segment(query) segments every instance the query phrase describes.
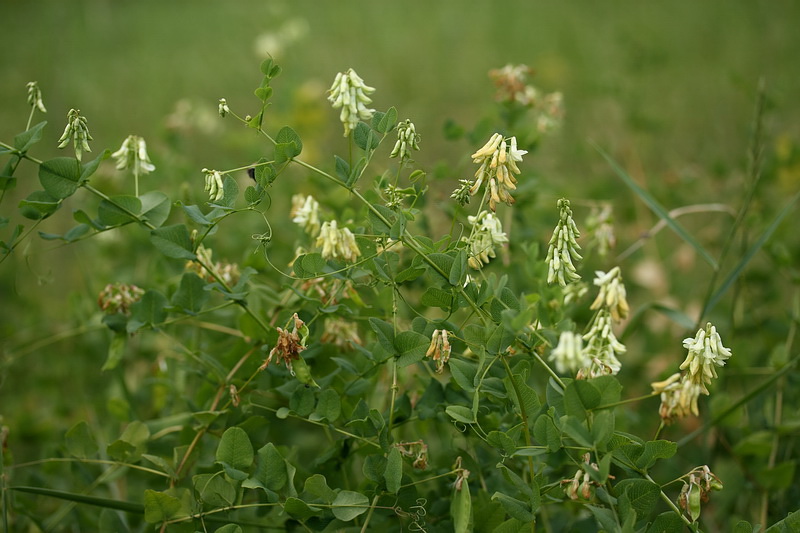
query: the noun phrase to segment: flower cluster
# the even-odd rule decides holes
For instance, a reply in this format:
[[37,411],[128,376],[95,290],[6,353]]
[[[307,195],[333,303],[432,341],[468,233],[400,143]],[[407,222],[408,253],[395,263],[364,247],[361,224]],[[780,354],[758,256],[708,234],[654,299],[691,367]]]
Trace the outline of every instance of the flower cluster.
[[598,254],[602,257],[605,257],[611,249],[615,247],[616,243],[616,239],[614,231],[612,210],[611,206],[607,205],[599,209],[594,207],[586,221],[586,228],[592,243],[597,247]]
[[547,256],[548,270],[547,283],[551,284],[556,281],[563,287],[580,279],[573,261],[581,260],[583,256],[579,255],[580,246],[576,241],[581,236],[573,219],[569,200],[561,198],[557,203],[559,211],[559,221],[549,242]]
[[539,89],[527,83],[529,75],[533,74],[533,69],[523,64],[517,65],[508,64],[504,68],[491,70],[489,74],[497,89],[494,99],[504,104],[515,104],[533,110],[538,133],[544,134],[556,128],[560,125],[563,115],[563,97],[560,92],[556,92],[543,94]]
[[626,347],[615,337],[612,327],[612,318],[610,312],[602,308],[595,316],[590,325],[589,330],[583,337],[586,342],[584,352],[591,362],[588,368],[582,368],[577,375],[578,379],[609,374],[616,375],[621,368],[621,363],[616,356],[626,352]]
[[325,259],[333,259],[340,258],[348,262],[355,262],[361,253],[356,243],[354,234],[347,228],[339,229],[336,220],[322,224],[319,235],[315,243],[317,247],[322,247],[321,255]]
[[218,112],[220,116],[220,117],[225,118],[227,114],[231,113],[230,112],[230,108],[228,107],[227,100],[224,98],[220,98],[219,101],[218,108]]
[[596,277],[593,284],[599,287],[598,295],[590,307],[590,309],[595,310],[605,308],[610,312],[612,318],[615,322],[619,322],[623,319],[627,318],[629,311],[629,306],[626,299],[626,289],[622,282],[621,271],[619,267],[614,267],[609,272],[595,271]]
[[292,361],[300,359],[300,353],[306,349],[306,344],[309,333],[308,328],[295,312],[289,322],[294,324],[290,332],[288,326],[284,329],[277,326],[278,338],[276,345],[272,348],[264,362],[259,369],[262,371],[266,369],[272,360],[274,356],[278,357],[276,364],[283,362],[289,371],[292,372]]
[[320,342],[327,344],[332,344],[343,350],[348,351],[352,350],[354,344],[361,345],[362,341],[359,335],[357,324],[339,317],[326,318],[324,331],[320,338]]
[[80,110],[71,109],[68,113],[68,122],[62,135],[58,141],[58,148],[63,149],[72,141],[74,147],[76,158],[80,162],[82,158],[82,152],[91,152],[88,142],[93,139],[88,130],[87,119],[80,115]]
[[552,351],[549,360],[554,362],[558,372],[564,374],[566,373],[575,374],[580,368],[587,367],[591,362],[583,348],[583,339],[581,334],[565,331],[560,334],[558,345]]
[[115,283],[117,284],[108,284],[99,295],[98,300],[98,304],[103,313],[110,314],[120,313],[125,315],[129,314],[130,306],[141,299],[145,291],[137,286],[132,284]]
[[131,168],[136,176],[143,175],[151,172],[156,169],[150,160],[148,153],[145,140],[141,137],[134,135],[129,135],[123,142],[120,148],[110,156],[116,160],[116,169],[121,170]]
[[511,137],[509,141],[499,133],[495,133],[484,146],[470,156],[474,163],[480,165],[475,174],[476,180],[469,192],[474,196],[486,180],[489,193],[488,205],[492,211],[496,211],[496,204],[501,201],[511,206],[515,201],[511,194],[516,188],[517,180],[515,176],[521,173],[517,163],[522,161],[522,157],[528,151],[518,149],[516,137]]
[[317,236],[320,230],[319,209],[319,202],[311,195],[305,196],[297,194],[292,196],[292,205],[290,213],[293,222],[301,226],[306,233],[313,237]]
[[209,202],[219,202],[224,196],[224,186],[221,172],[220,171],[203,168],[202,171],[205,175],[205,186],[204,190],[209,194]]
[[710,322],[703,328],[699,329],[695,337],[684,339],[683,345],[688,351],[687,357],[680,367],[683,372],[675,373],[664,381],[651,383],[654,393],[660,393],[661,399],[659,414],[666,423],[670,423],[676,418],[683,418],[690,414],[699,415],[698,400],[701,394],[710,395],[707,385],[717,376],[716,367],[721,367],[725,365],[727,359],[732,355],[730,349],[723,346],[721,339],[715,328]]
[[533,73],[533,69],[524,64],[516,65],[509,64],[500,69],[494,69],[489,71],[489,76],[497,88],[495,99],[500,102],[515,102],[524,106],[531,106],[535,101],[537,93],[536,89],[532,86],[526,83],[529,75]]
[[474,227],[469,238],[462,238],[469,246],[469,252],[468,263],[471,268],[476,269],[481,269],[484,265],[489,263],[490,259],[496,257],[495,250],[495,246],[509,242],[506,233],[503,232],[500,220],[494,215],[486,211],[482,211],[476,216],[469,216],[468,221]]
[[588,469],[599,471],[598,464],[590,462],[590,453],[583,454],[583,460],[587,467],[586,469],[582,468],[578,469],[572,479],[561,480],[561,484],[565,486],[564,492],[571,500],[577,500],[581,498],[585,500],[591,499],[593,495],[593,487],[601,486],[598,482],[592,481]]
[[449,360],[451,353],[451,346],[448,337],[448,331],[443,329],[441,330],[438,329],[433,332],[430,345],[426,353],[426,357],[431,357],[436,363],[436,373],[442,373],[444,366]]
[[187,271],[192,272],[208,282],[213,282],[220,279],[230,286],[236,285],[241,277],[241,273],[239,267],[236,263],[222,262],[213,262],[212,256],[214,251],[200,244],[195,252],[198,260],[191,260],[187,262],[185,267]]
[[27,100],[28,104],[37,109],[43,113],[47,112],[42,99],[42,94],[37,81],[32,81],[27,83],[27,91],[28,89]]
[[408,118],[406,120],[398,124],[397,129],[398,139],[390,154],[390,158],[399,157],[403,160],[410,158],[410,154],[411,150],[419,150],[420,135],[416,133],[415,126]]
[[341,108],[340,119],[344,126],[344,137],[353,131],[360,120],[368,121],[376,110],[365,107],[373,101],[367,96],[373,93],[375,89],[364,84],[363,79],[359,77],[352,68],[343,73],[338,73],[329,91],[328,99],[331,103],[333,108]]

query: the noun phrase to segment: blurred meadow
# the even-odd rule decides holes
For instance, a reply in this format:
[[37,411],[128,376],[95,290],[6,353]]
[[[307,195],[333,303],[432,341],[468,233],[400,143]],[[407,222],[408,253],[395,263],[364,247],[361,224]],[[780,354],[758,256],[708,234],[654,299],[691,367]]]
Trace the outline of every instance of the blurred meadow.
[[[87,116],[95,153],[117,149],[129,133],[144,136],[157,171],[141,179],[142,190],[179,191],[188,204],[204,202],[202,168],[231,168],[252,163],[263,155],[263,142],[239,123],[216,115],[221,97],[242,117],[258,107],[252,92],[260,80],[258,65],[269,53],[283,67],[266,120],[275,129],[290,123],[305,141],[304,157],[312,164],[330,168],[329,154],[346,151],[337,112],[330,108],[325,94],[336,73],[352,67],[373,87],[375,108],[398,107],[400,118],[412,118],[423,140],[415,159],[428,172],[432,191],[426,210],[445,202],[458,180],[472,175],[469,155],[485,141],[446,140],[443,128],[449,119],[469,130],[497,113],[488,71],[513,63],[533,67],[532,83],[543,90],[563,92],[564,123],[526,159],[524,174],[537,188],[526,193],[538,197],[532,218],[552,226],[556,199],[566,195],[580,209],[599,199],[613,204],[619,255],[659,220],[618,178],[593,144],[602,148],[669,210],[692,204],[725,204],[735,214],[745,194],[758,83],[764,81],[762,181],[747,219],[754,240],[800,186],[800,31],[800,4],[789,0],[674,2],[525,1],[488,2],[440,1],[138,1],[86,0],[65,2],[4,0],[0,2],[4,48],[0,58],[0,139],[7,142],[26,127],[25,84],[35,79],[43,91],[48,128],[36,154],[41,160],[65,154],[55,147],[70,107]],[[0,266],[0,425],[10,426],[9,448],[18,462],[56,455],[64,432],[78,420],[126,419],[135,400],[106,404],[111,379],[100,371],[108,342],[96,308],[97,293],[108,283],[120,280],[144,284],[176,275],[159,259],[138,260],[137,248],[150,246],[145,235],[119,239],[112,233],[66,246],[32,237]],[[747,387],[754,368],[766,368],[789,333],[791,303],[797,287],[800,235],[790,214],[748,269],[735,306],[729,295],[712,314],[715,322],[737,332],[724,340],[738,349],[726,368],[728,388],[715,390],[710,400],[721,405]],[[623,260],[632,308],[658,301],[696,318],[712,274],[707,264],[667,228]],[[689,332],[656,313],[643,312],[649,334],[630,346],[630,396],[649,393],[647,384],[681,361],[680,340]],[[680,222],[705,245],[717,251],[733,218],[724,211],[685,215]],[[215,243],[215,254],[259,268],[251,235],[259,230],[242,219],[241,235]],[[290,187],[277,182],[269,193],[276,213],[287,212],[291,193],[315,193],[315,184],[299,171]],[[17,202],[39,186],[33,165],[19,170],[17,188],[7,193],[0,215],[14,219]],[[93,179],[120,193],[133,190],[108,161]],[[42,224],[42,231],[63,232],[73,224],[68,208]],[[751,482],[739,464],[717,465],[742,488]],[[630,416],[657,420],[655,401]],[[750,408],[764,414],[774,410],[768,399],[754,401]],[[717,501],[729,510],[739,495],[722,493]],[[713,462],[712,452],[699,451],[696,463]],[[157,383],[129,394],[158,394]],[[544,247],[550,234],[528,236]],[[159,340],[143,341],[155,354]],[[749,415],[739,412],[731,427]]]

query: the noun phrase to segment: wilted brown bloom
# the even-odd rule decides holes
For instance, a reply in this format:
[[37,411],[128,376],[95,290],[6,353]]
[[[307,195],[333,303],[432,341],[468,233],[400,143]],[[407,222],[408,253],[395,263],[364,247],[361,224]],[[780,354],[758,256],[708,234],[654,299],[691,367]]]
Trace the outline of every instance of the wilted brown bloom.
[[132,284],[115,283],[117,284],[108,284],[99,295],[98,300],[98,304],[101,310],[108,314],[120,313],[125,315],[129,314],[130,305],[140,300],[145,291],[137,286]]
[[278,357],[277,364],[284,363],[288,370],[292,371],[292,360],[296,360],[300,358],[300,352],[306,349],[305,342],[308,335],[308,329],[295,312],[292,318],[294,325],[290,332],[287,326],[285,330],[279,327],[276,328],[279,337],[275,347],[273,347],[265,361],[258,370],[265,370],[276,354]]

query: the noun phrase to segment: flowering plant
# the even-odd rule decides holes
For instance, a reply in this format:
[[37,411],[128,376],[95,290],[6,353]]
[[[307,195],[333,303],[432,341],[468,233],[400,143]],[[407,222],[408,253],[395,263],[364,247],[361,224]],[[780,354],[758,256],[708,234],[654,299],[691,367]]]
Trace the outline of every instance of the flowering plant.
[[[604,260],[615,241],[610,214],[592,211],[594,243],[581,236],[576,213],[587,201],[553,200],[538,205],[527,184],[540,136],[553,131],[564,110],[559,92],[542,97],[527,81],[528,68],[510,66],[493,73],[500,105],[515,111],[488,138],[464,149],[478,169],[467,179],[452,169],[449,185],[460,183],[449,200],[426,206],[442,187],[410,155],[425,150],[415,125],[391,106],[384,111],[369,108],[377,94],[352,68],[337,74],[327,96],[344,129],[348,156],[333,156],[331,169],[303,159],[304,140],[288,125],[273,133],[268,105],[280,68],[270,59],[262,62],[255,113],[241,114],[227,98],[216,101],[221,118],[237,120],[263,139],[263,157],[235,168],[197,172],[193,191],[176,201],[158,189],[139,194],[138,177],[155,170],[142,137],[129,136],[118,150],[84,163],[82,155],[91,151],[86,117],[72,109],[58,147],[74,144],[75,156],[42,161],[29,154],[45,124],[34,125],[2,148],[15,160],[37,165],[41,188],[20,202],[21,214],[39,225],[61,208],[65,200],[85,194],[96,199],[96,217],[77,209],[78,227],[43,237],[70,243],[115,230],[145,237],[164,272],[137,281],[104,280],[98,302],[109,348],[102,371],[115,374],[126,398],[109,404],[125,421],[118,435],[100,435],[90,420],[80,420],[66,432],[62,457],[53,458],[97,476],[86,488],[50,489],[35,476],[18,484],[29,464],[8,463],[2,486],[5,521],[21,528],[33,523],[6,494],[29,494],[103,507],[108,513],[73,518],[77,528],[194,531],[215,523],[224,532],[273,528],[295,531],[525,531],[544,530],[671,531],[704,529],[702,506],[724,483],[707,465],[667,474],[668,465],[679,464],[678,450],[715,425],[707,423],[692,432],[676,422],[710,417],[701,396],[716,394],[726,363],[736,361],[737,338],[724,347],[718,329],[705,319],[734,278],[711,291],[698,318],[707,324],[682,343],[688,354],[678,373],[652,384],[652,392],[636,398],[619,380],[642,370],[636,319],[645,307],[628,295],[620,266]],[[108,157],[135,175],[135,195],[106,193],[90,182]],[[236,230],[228,221],[256,214],[257,225],[240,264],[225,257],[235,247],[224,233]],[[524,142],[513,127],[528,113],[537,136]],[[597,268],[592,303],[583,298],[591,290],[580,274],[592,260]],[[609,158],[622,180],[650,205],[659,205]],[[298,169],[306,174],[315,194],[302,193],[288,175]],[[28,86],[32,113],[46,111],[35,83]],[[695,323],[678,309],[661,307],[681,328]],[[3,427],[4,449],[16,447],[16,427]],[[691,245],[697,244],[663,209],[656,209]],[[627,419],[621,406],[640,401],[642,411]],[[8,258],[25,235],[18,233],[3,248]],[[137,404],[131,382],[151,393]],[[291,197],[288,213],[271,195]],[[681,345],[676,341],[663,349],[675,356]],[[784,377],[797,357],[774,373]],[[434,214],[452,217],[439,225]],[[738,406],[714,415],[725,418]]]

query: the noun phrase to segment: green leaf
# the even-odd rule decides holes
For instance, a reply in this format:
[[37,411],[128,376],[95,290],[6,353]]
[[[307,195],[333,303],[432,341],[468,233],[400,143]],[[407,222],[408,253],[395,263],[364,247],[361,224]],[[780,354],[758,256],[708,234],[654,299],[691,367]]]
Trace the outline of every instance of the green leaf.
[[377,339],[381,346],[388,352],[392,354],[396,353],[394,343],[394,329],[392,325],[385,321],[374,317],[369,317],[369,323],[371,327],[376,334]]
[[369,506],[369,499],[364,495],[355,491],[342,490],[337,495],[332,504],[333,506],[332,510],[335,517],[343,522],[347,522],[366,512]]
[[594,385],[587,381],[581,380],[574,380],[566,386],[564,394],[564,404],[567,414],[573,416],[577,417],[582,420],[586,418],[586,411],[594,408],[600,405],[601,397],[600,393]]
[[[753,533],[753,526],[748,522],[744,520],[741,520],[734,526],[733,533]],[[651,531],[649,529],[647,533],[669,533],[667,532],[672,531],[665,528],[662,528]],[[670,514],[675,515],[674,513],[662,513],[665,514]],[[662,516],[660,514],[656,521]],[[652,525],[650,529],[653,529]]]
[[230,466],[234,469],[242,471],[247,471],[253,463],[254,457],[254,452],[253,447],[247,434],[243,429],[234,426],[229,428],[224,432],[217,449],[215,457],[217,463]]
[[207,508],[213,508],[226,507],[232,505],[236,502],[237,490],[233,484],[217,473],[218,474],[199,474],[192,477],[193,486],[199,501],[203,502]]
[[294,158],[300,154],[303,148],[303,144],[298,134],[289,126],[284,126],[277,134],[275,140],[277,144],[287,144],[287,146],[284,150],[284,153],[288,159]]
[[459,387],[468,392],[474,392],[475,388],[475,381],[478,370],[478,366],[473,362],[461,359],[451,358],[448,363],[453,379]]
[[[684,523],[679,515],[672,511],[668,511],[658,515],[648,529],[646,533],[672,533],[684,531]],[[751,529],[746,533],[751,533],[752,529]]]
[[460,486],[460,490],[454,488],[454,493],[451,500],[450,511],[450,515],[453,521],[454,533],[468,533],[472,531],[473,527],[472,501],[470,495],[470,490],[468,482],[465,479]]
[[548,452],[555,452],[561,448],[561,444],[560,433],[556,427],[551,417],[545,413],[538,417],[534,425],[534,436],[540,443],[547,446]]
[[347,183],[350,177],[351,173],[350,166],[345,160],[338,156],[334,155],[335,165],[335,171],[336,177],[344,183]]
[[227,208],[234,208],[239,192],[239,188],[235,179],[229,175],[226,175],[223,182],[223,198],[215,204]]
[[87,162],[82,164],[81,168],[80,181],[81,184],[88,181],[89,177],[93,175],[97,170],[101,162],[111,156],[111,151],[107,149],[101,152],[97,157]]
[[608,375],[605,375],[594,378],[588,381],[600,392],[601,397],[599,407],[616,403],[620,400],[622,386],[616,377]]
[[764,533],[795,533],[800,530],[800,511],[795,511],[788,514],[786,518],[768,528]]
[[455,259],[453,261],[453,266],[450,270],[450,285],[457,287],[463,286],[467,276],[467,252],[462,248],[456,255]]
[[398,448],[392,447],[388,454],[386,464],[386,468],[383,475],[386,485],[387,491],[393,494],[397,494],[400,489],[403,471],[403,465],[402,456]]
[[75,193],[80,183],[80,177],[81,171],[79,162],[75,158],[59,157],[44,162],[40,165],[38,174],[40,182],[45,191],[52,197],[56,199],[63,199],[68,197]]
[[242,533],[241,527],[237,524],[228,524],[216,529],[215,533]]
[[285,460],[276,448],[273,443],[268,443],[257,451],[256,458],[256,466],[250,479],[244,482],[244,486],[249,488],[260,487],[266,490],[274,491],[278,491],[284,487],[289,481],[289,477]]
[[709,311],[713,309],[722,297],[742,273],[747,265],[750,261],[769,239],[785,217],[792,209],[795,203],[800,197],[800,193],[796,193],[773,220],[769,226],[759,238],[746,252],[734,268],[711,297],[702,312],[701,317],[706,316]]
[[420,302],[423,305],[429,307],[437,307],[447,311],[451,309],[453,305],[453,298],[450,292],[436,287],[428,287],[421,297]]
[[651,513],[660,495],[660,489],[658,485],[648,480],[642,479],[626,479],[619,482],[615,487],[619,494],[625,494],[629,499],[631,506],[636,512],[639,517],[646,517]]
[[46,121],[42,121],[24,132],[20,133],[14,137],[14,147],[21,153],[25,153],[32,146],[41,140],[42,136],[42,130],[47,123]]
[[73,426],[65,435],[65,442],[67,450],[73,456],[84,459],[94,456],[99,449],[96,441],[87,422],[81,421]]
[[284,503],[283,507],[286,512],[295,519],[302,522],[307,520],[313,516],[320,513],[322,509],[310,507],[306,502],[294,497],[289,497]]
[[620,179],[661,219],[677,234],[686,242],[692,246],[704,260],[708,262],[714,269],[718,268],[717,263],[711,256],[676,220],[671,217],[666,209],[660,205],[656,199],[648,192],[635,182],[608,154],[595,144],[593,144],[594,148],[603,156]]
[[615,518],[615,516],[612,510],[604,507],[600,507],[592,505],[587,505],[587,506],[596,520],[603,530],[610,532],[616,532],[621,530]]
[[394,346],[396,351],[399,355],[397,362],[397,366],[401,368],[415,363],[420,361],[424,358],[430,343],[430,338],[414,331],[403,331],[396,335],[394,341]]
[[328,269],[327,261],[324,259],[320,253],[311,253],[299,256],[294,263],[293,270],[298,277],[306,279],[310,279],[318,277]]
[[353,140],[356,145],[363,150],[368,151],[374,150],[379,144],[379,140],[372,129],[366,124],[360,121],[353,132]]
[[149,222],[155,227],[159,227],[168,219],[171,209],[171,203],[169,198],[163,193],[159,191],[152,191],[139,196],[141,204],[141,217]]
[[325,476],[319,474],[315,474],[306,479],[304,486],[304,493],[307,493],[327,504],[332,503],[336,496],[336,494],[328,485]]
[[183,311],[190,314],[195,314],[201,311],[203,306],[210,296],[209,292],[205,290],[206,282],[193,272],[184,272],[178,289],[172,297],[171,303]]
[[22,215],[28,219],[37,220],[47,218],[60,207],[62,200],[53,197],[45,191],[40,190],[32,192],[27,198],[20,201],[19,206]]
[[592,439],[598,450],[604,451],[607,444],[613,435],[615,424],[615,418],[612,410],[603,410],[595,413],[592,418],[591,433]]
[[244,196],[246,201],[248,205],[253,206],[259,203],[264,198],[266,194],[266,190],[260,187],[257,188],[252,186],[248,186],[245,190]]
[[275,166],[265,158],[261,157],[257,162],[254,170],[256,182],[263,188],[266,189],[272,184],[277,177]]
[[641,469],[647,471],[659,459],[667,459],[673,456],[677,451],[677,443],[665,440],[657,440],[651,441],[645,443],[641,454],[636,460],[636,466]]
[[392,130],[397,122],[398,114],[396,108],[390,107],[386,113],[377,112],[373,115],[372,122],[372,127],[380,133],[386,134]]
[[143,423],[139,421],[133,421],[126,427],[119,439],[107,446],[107,452],[109,456],[116,460],[126,462],[136,462],[146,450],[146,445],[150,436],[149,428]]
[[467,424],[471,424],[475,423],[475,416],[470,408],[464,406],[458,405],[450,405],[445,408],[445,412],[452,418],[458,422]]
[[367,215],[374,232],[378,234],[388,234],[397,219],[398,214],[383,205],[377,204],[371,204],[372,208],[380,214],[378,216],[371,208]]
[[165,320],[167,316],[166,308],[168,304],[166,297],[158,291],[152,290],[147,290],[140,300],[131,305],[131,319],[128,324],[128,331],[132,332],[144,325],[155,325],[159,324]]
[[314,408],[315,398],[314,393],[309,387],[297,387],[291,395],[289,406],[291,410],[301,417],[306,417],[311,414]]
[[152,490],[146,489],[144,493],[144,513],[145,521],[152,524],[157,524],[176,517],[181,510],[181,503],[179,499],[165,493]]
[[524,411],[526,417],[533,417],[541,407],[541,403],[534,389],[527,385],[525,377],[527,374],[527,370],[524,374],[517,373],[518,365],[514,373],[509,377],[504,378],[504,383],[507,393],[514,403],[521,415]]
[[487,442],[493,446],[502,450],[505,455],[510,456],[514,454],[516,450],[516,442],[504,432],[493,430],[487,436]]
[[101,371],[111,370],[117,367],[119,363],[123,358],[127,341],[127,335],[125,331],[121,331],[114,334],[109,345],[108,354],[105,362],[101,369]]
[[137,221],[134,217],[140,214],[142,207],[141,201],[135,196],[118,195],[101,201],[98,208],[98,218],[101,224],[108,226],[117,226]]
[[335,422],[339,417],[341,413],[341,400],[339,395],[334,389],[325,389],[320,393],[315,412],[317,420],[325,419],[329,422]]
[[192,250],[192,244],[188,228],[182,224],[159,227],[151,232],[151,242],[160,252],[170,258],[191,260],[196,259],[196,255]]
[[427,256],[433,264],[428,266],[432,277],[445,286],[450,286],[449,274],[453,268],[454,258],[450,255],[439,253],[432,253]]
[[561,427],[566,434],[580,445],[588,448],[592,448],[592,438],[585,425],[580,419],[574,416],[564,416],[561,420]]
[[500,492],[495,492],[491,498],[494,501],[498,501],[509,515],[513,518],[525,523],[531,523],[535,519],[529,503],[522,501]]

